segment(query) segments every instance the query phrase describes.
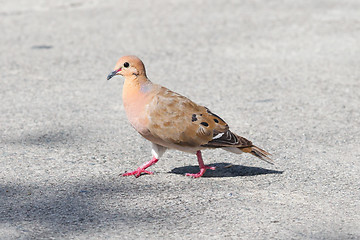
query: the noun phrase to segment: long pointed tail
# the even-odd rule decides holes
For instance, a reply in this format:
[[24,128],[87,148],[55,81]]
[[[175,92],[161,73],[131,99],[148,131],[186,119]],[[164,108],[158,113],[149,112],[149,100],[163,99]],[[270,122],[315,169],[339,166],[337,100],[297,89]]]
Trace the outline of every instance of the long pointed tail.
[[257,147],[253,145],[254,146],[242,148],[238,148],[244,152],[249,153],[261,159],[262,160],[267,162],[271,164],[274,164],[274,161],[269,157],[267,156],[271,156],[271,154],[262,149]]

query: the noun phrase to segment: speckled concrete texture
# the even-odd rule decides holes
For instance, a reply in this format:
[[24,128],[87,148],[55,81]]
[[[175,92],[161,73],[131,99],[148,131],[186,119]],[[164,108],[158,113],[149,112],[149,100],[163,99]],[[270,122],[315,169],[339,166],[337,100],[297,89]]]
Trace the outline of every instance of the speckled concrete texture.
[[[360,2],[355,0],[337,1],[192,1],[126,1],[74,0],[64,1],[4,0],[0,6],[0,239],[291,239],[360,239],[360,13]],[[134,131],[126,119],[121,98],[123,78],[118,77],[106,82],[106,77],[119,57],[128,54],[137,55],[145,62],[149,78],[206,106],[226,120],[233,131],[247,138],[273,154],[276,165],[272,166],[249,155],[237,155],[218,150],[203,152],[205,163],[217,167],[216,171],[208,171],[202,179],[185,178],[184,173],[198,171],[196,156],[169,150],[152,169],[155,175],[144,175],[139,178],[118,176],[123,172],[132,170],[151,158],[150,144]]]

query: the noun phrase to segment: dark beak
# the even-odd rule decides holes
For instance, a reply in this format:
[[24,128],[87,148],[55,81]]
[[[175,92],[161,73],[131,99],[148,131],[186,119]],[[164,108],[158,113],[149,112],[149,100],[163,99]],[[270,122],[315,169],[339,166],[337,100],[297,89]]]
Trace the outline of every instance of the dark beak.
[[115,71],[111,72],[107,77],[107,80],[109,80],[114,76],[116,75],[117,71]]

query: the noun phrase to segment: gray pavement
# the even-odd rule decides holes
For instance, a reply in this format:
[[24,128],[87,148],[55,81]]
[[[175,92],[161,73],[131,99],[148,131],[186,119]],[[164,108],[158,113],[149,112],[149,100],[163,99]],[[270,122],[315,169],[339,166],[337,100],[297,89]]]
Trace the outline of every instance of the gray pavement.
[[[66,1],[4,0],[0,5],[0,239],[232,239],[360,239],[360,27],[359,1],[142,1],[93,1],[72,0]],[[139,136],[127,122],[121,101],[122,81],[121,77],[106,81],[106,77],[119,57],[128,54],[138,55],[144,61],[150,79],[205,105],[227,121],[233,131],[251,140],[273,154],[276,164],[272,166],[247,155],[236,155],[219,150],[203,152],[205,163],[218,167],[200,179],[185,178],[184,173],[197,171],[196,156],[170,150],[151,170],[156,173],[138,178],[118,176],[123,172],[134,169],[151,157],[150,144]]]

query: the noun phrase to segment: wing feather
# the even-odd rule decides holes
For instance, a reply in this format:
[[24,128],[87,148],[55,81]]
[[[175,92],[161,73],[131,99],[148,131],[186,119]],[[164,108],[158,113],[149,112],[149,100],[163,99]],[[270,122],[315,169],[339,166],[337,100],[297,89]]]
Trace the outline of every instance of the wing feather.
[[248,147],[252,146],[252,142],[244,138],[233,133],[229,130],[227,130],[222,136],[218,138],[214,138],[206,144],[202,145],[205,147],[216,147],[214,148],[221,147],[238,147],[242,148],[244,147]]

